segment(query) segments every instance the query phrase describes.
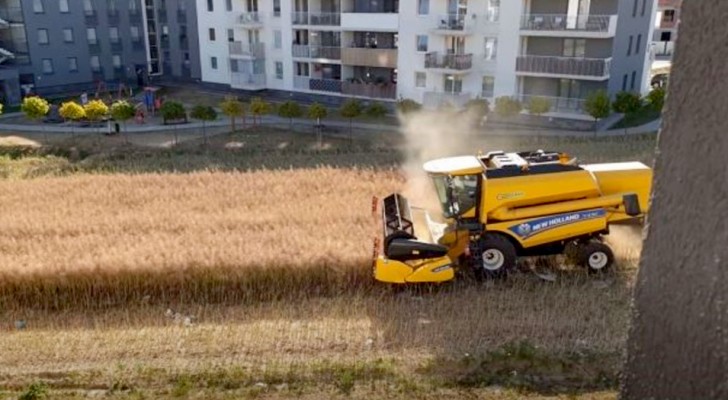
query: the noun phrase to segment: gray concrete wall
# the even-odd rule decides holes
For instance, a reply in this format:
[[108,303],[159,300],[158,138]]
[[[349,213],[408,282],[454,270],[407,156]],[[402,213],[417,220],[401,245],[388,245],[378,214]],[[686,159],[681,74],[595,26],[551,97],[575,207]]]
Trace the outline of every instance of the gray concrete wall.
[[[527,41],[527,55],[550,56],[563,56],[564,50],[564,38],[548,37],[529,37]],[[590,58],[606,58],[611,57],[613,45],[612,39],[585,39],[585,57]]]
[[[156,4],[159,27],[167,26],[168,32],[168,42],[161,42],[162,28],[158,31],[161,46],[163,71],[165,75],[180,79],[191,80],[200,79],[201,75],[196,8],[196,2],[192,0],[169,0],[163,1],[157,0]],[[185,3],[185,7],[180,7],[181,3]]]
[[[644,71],[645,63],[645,56],[651,42],[649,35],[650,27],[653,23],[651,19],[654,1],[646,0],[644,15],[642,11],[642,0],[619,0],[618,21],[617,32],[613,42],[611,76],[608,92],[612,94],[622,90],[623,75],[628,75],[627,90],[632,91],[631,78],[633,71],[636,76],[635,91],[641,90],[642,75],[650,71]],[[636,52],[637,39],[641,36],[640,51]],[[628,55],[629,41],[631,35],[632,43],[630,55]],[[637,3],[636,17],[634,16],[635,2]]]
[[569,0],[531,0],[530,10],[529,13],[532,14],[567,14],[568,4]]
[[725,164],[728,145],[725,116],[728,105],[724,94],[728,91],[728,63],[728,48],[725,44],[725,17],[728,13],[728,1],[687,1],[684,6],[662,128],[659,135],[652,203],[647,220],[646,233],[636,285],[621,398],[626,400],[649,399],[698,399],[715,400],[728,398],[728,241],[728,169]]

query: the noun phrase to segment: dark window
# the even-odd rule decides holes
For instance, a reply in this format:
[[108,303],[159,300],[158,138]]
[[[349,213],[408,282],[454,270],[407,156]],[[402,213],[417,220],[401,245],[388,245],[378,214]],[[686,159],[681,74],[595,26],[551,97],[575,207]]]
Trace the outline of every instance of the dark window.
[[279,17],[280,17],[281,11],[281,7],[280,0],[274,0],[273,3],[274,16]]
[[633,11],[633,17],[636,17],[637,13],[638,5],[638,0],[634,0]]
[[641,16],[645,16],[646,8],[646,6],[647,0],[643,0],[642,4],[641,15]]
[[232,11],[232,0],[226,0],[226,10],[228,11]]
[[207,0],[207,10],[210,12],[214,11],[214,9],[213,0]]
[[671,32],[667,31],[665,32],[661,32],[660,39],[660,41],[664,42],[668,42],[671,41]]
[[213,28],[209,28],[209,39],[210,41],[214,41],[216,40],[215,36],[215,29]]
[[622,91],[626,91],[627,89],[628,76],[626,73],[623,77],[622,87]]
[[217,57],[211,57],[211,68],[213,69],[217,69],[218,67],[217,61]]
[[641,43],[641,39],[642,35],[640,33],[637,38],[636,44],[635,47],[635,54],[639,54],[640,52]]
[[675,14],[675,10],[666,10],[663,12],[663,16],[662,21],[665,22],[674,22]]
[[633,90],[635,89],[636,77],[636,71],[633,71],[631,77],[631,89]]
[[631,34],[629,37],[629,41],[627,53],[627,56],[630,56],[632,51],[633,40],[633,36]]

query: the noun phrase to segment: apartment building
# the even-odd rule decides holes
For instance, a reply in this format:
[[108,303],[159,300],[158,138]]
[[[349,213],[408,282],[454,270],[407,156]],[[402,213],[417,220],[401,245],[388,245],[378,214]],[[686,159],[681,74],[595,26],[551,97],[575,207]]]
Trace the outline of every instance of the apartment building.
[[116,87],[120,84],[131,86],[148,81],[149,76],[167,74],[181,79],[186,78],[192,79],[200,76],[195,3],[191,0],[112,0],[104,1],[82,0],[0,0],[0,76],[2,95],[0,101],[11,104],[19,102],[22,96],[28,93],[51,95],[90,90],[103,86],[107,88]]
[[410,98],[432,107],[448,102],[457,105],[479,97],[491,99],[501,96],[515,96],[526,102],[532,95],[551,98],[553,116],[583,117],[583,100],[590,92],[602,89],[611,94],[622,90],[645,91],[648,85],[655,0],[265,0],[197,0],[198,10],[202,80],[245,90],[275,90],[385,100]]
[[653,50],[655,55],[655,59],[661,61],[671,61],[678,32],[678,27],[680,19],[680,12],[682,4],[682,0],[659,0],[657,7],[655,22],[655,26],[653,38]]

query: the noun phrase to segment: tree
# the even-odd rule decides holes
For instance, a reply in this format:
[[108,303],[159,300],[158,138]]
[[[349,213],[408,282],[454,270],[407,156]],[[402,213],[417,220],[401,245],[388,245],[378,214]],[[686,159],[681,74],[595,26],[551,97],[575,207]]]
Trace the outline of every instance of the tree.
[[125,142],[129,143],[128,142],[127,134],[126,129],[126,125],[127,121],[135,116],[136,110],[134,106],[127,101],[123,100],[118,100],[111,105],[110,110],[111,117],[116,121],[122,123]]
[[[164,124],[168,121],[182,120],[186,121],[187,117],[186,111],[183,104],[173,101],[169,101],[164,103],[160,109],[160,112],[163,118]],[[177,124],[173,124],[174,144],[178,144]]]
[[353,119],[359,117],[362,113],[362,107],[361,102],[356,99],[347,99],[342,105],[340,109],[340,114],[344,117],[349,119],[350,124],[349,137],[351,143],[353,140]]
[[90,121],[92,125],[102,120],[108,114],[109,110],[108,106],[104,102],[100,100],[92,100],[87,103],[84,107],[86,118]]
[[647,101],[651,109],[657,112],[661,112],[665,103],[666,91],[664,87],[657,87],[650,91],[647,97]]
[[303,111],[298,103],[292,100],[288,100],[282,104],[278,107],[278,115],[283,118],[289,118],[289,125],[292,130],[293,119],[303,116]]
[[[21,110],[25,115],[29,119],[39,121],[43,119],[50,109],[49,103],[44,99],[40,97],[36,96],[31,96],[24,99],[21,106]],[[47,140],[45,129],[43,129],[44,137]]]
[[256,97],[251,100],[250,106],[250,110],[253,117],[253,125],[257,124],[256,123],[256,116],[258,119],[258,123],[260,123],[260,119],[262,115],[267,113],[271,110],[270,104],[266,102],[260,97]]
[[382,118],[389,112],[386,106],[379,102],[372,102],[366,109],[365,113],[369,117],[375,119]]
[[313,103],[308,109],[308,117],[316,120],[316,125],[318,137],[319,147],[320,149],[322,146],[322,141],[321,120],[327,117],[328,111],[324,106],[318,103]]
[[422,109],[422,105],[414,100],[408,99],[400,99],[397,103],[396,107],[398,112],[404,115],[410,114],[418,111]]
[[498,116],[505,118],[509,118],[513,117],[521,112],[522,108],[522,104],[517,100],[513,98],[507,96],[503,96],[496,99],[495,104],[495,111]]
[[190,116],[194,119],[202,121],[203,127],[203,136],[204,144],[207,145],[208,141],[206,130],[206,125],[207,121],[213,121],[217,119],[217,113],[213,107],[201,105],[196,105],[191,111]]
[[587,97],[584,103],[584,109],[594,120],[594,129],[596,135],[598,121],[609,116],[611,111],[611,106],[610,99],[606,91],[602,90],[598,90],[590,93]]
[[63,102],[59,109],[59,113],[64,120],[71,121],[71,131],[73,137],[74,131],[73,122],[78,121],[84,118],[86,114],[84,108],[79,104],[74,101]]
[[540,116],[550,111],[552,106],[551,102],[548,98],[536,96],[532,96],[526,104],[526,108],[529,113],[533,115]]
[[230,118],[231,126],[231,133],[235,133],[235,120],[239,117],[243,117],[243,126],[245,126],[245,112],[246,114],[245,104],[240,101],[234,96],[227,96],[224,101],[220,103],[220,107],[223,114]]
[[642,107],[642,101],[639,95],[635,93],[623,91],[618,93],[617,92],[614,102],[612,103],[612,107],[615,112],[622,113],[627,115],[631,115],[637,113]]

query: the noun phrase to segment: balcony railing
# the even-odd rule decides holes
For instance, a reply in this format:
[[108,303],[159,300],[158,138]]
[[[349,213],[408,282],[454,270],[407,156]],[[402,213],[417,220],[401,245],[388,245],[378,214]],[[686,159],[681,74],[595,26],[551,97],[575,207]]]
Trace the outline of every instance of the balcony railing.
[[458,31],[466,31],[466,14],[456,14],[452,13],[438,16],[437,23],[437,30]]
[[472,97],[471,93],[467,92],[462,92],[456,93],[448,92],[430,91],[424,93],[423,105],[429,108],[435,108],[450,105],[457,107],[463,107]]
[[344,48],[341,52],[341,59],[343,64],[361,66],[393,68],[397,68],[398,56],[398,49],[374,48]]
[[254,43],[252,44],[240,42],[229,42],[229,54],[232,56],[240,56],[258,58],[265,58],[265,48],[264,43]]
[[377,83],[365,83],[344,81],[342,84],[342,93],[347,95],[374,98],[395,99],[397,94],[397,85],[393,83],[375,84]]
[[616,27],[616,15],[586,15],[572,16],[564,14],[527,14],[522,16],[521,23],[521,29],[531,31],[573,31],[603,33],[609,32],[612,27]]
[[435,52],[430,52],[425,55],[425,68],[432,69],[463,70],[468,70],[472,68],[472,54],[443,54]]
[[265,87],[266,83],[266,78],[265,74],[257,74],[249,73],[233,72],[231,75],[231,86],[238,88],[248,89],[259,89]]
[[342,81],[338,80],[330,79],[313,78],[302,76],[294,76],[294,88],[298,89],[307,90],[327,92],[338,93],[342,93]]
[[520,56],[517,58],[516,71],[521,73],[545,75],[571,76],[601,78],[608,78],[610,74],[611,58],[602,59],[592,58],[564,57],[542,56]]
[[98,24],[98,16],[96,10],[91,9],[88,9],[84,10],[84,15],[86,24],[88,24],[93,25]]
[[297,25],[306,25],[329,26],[340,26],[341,22],[341,16],[340,12],[313,13],[314,12],[292,12],[292,24]]
[[304,45],[303,45],[292,45],[292,53],[293,57],[306,58],[317,58],[338,60],[341,59],[341,48],[333,46]]
[[0,19],[10,23],[23,23],[24,19],[21,7],[2,7],[0,10]]
[[247,12],[240,14],[237,18],[237,23],[241,25],[255,25],[262,24],[264,19],[263,13],[255,12]]
[[657,57],[670,57],[673,55],[675,42],[671,41],[669,42],[653,42],[654,54]]
[[550,104],[549,112],[576,114],[581,114],[585,113],[584,108],[585,100],[578,98],[572,98],[548,96],[530,95],[521,95],[517,98],[522,104],[526,105],[530,102],[532,98],[542,98],[548,100]]

